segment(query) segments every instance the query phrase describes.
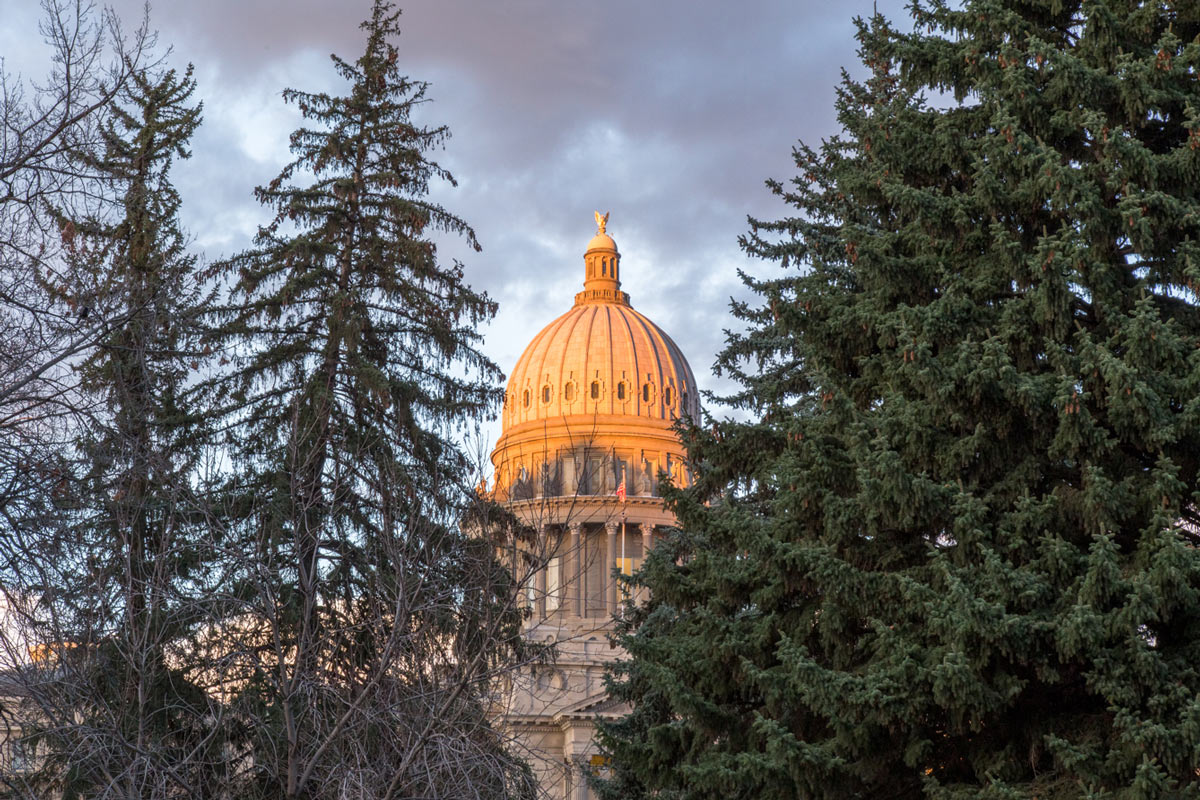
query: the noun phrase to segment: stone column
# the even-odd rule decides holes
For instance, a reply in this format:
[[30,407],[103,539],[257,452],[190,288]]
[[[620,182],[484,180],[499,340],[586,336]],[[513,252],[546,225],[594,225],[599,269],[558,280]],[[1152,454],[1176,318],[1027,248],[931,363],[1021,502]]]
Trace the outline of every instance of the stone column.
[[591,767],[587,765],[586,757],[581,757],[575,762],[574,785],[574,797],[569,800],[587,800],[588,796],[588,785],[585,771]]
[[546,615],[546,607],[548,556],[549,540],[547,526],[544,524],[539,526],[537,539],[536,550],[534,554],[534,564],[538,568],[534,576],[535,596],[535,619],[544,619]]
[[618,523],[612,521],[604,523],[607,535],[607,559],[604,572],[606,577],[605,588],[606,586],[606,606],[609,616],[615,615],[617,608],[617,583],[612,571],[616,568],[617,550],[617,543]]
[[585,595],[583,586],[585,561],[583,552],[582,523],[574,522],[569,524],[570,536],[570,569],[568,574],[570,581],[568,593],[571,613],[580,618],[584,616],[583,600]]
[[[653,545],[653,534],[654,526],[650,523],[640,523],[642,532],[642,558],[643,564],[648,556],[649,552]],[[639,604],[643,604],[647,602],[649,598],[647,589],[644,587],[639,587],[638,592],[639,592],[638,599]]]

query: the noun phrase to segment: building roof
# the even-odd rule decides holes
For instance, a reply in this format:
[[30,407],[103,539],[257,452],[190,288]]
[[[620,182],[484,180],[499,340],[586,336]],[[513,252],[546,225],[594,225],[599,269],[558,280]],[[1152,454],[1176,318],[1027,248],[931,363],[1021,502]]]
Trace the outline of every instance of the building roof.
[[699,418],[699,405],[694,375],[679,347],[660,327],[630,306],[628,296],[620,290],[619,270],[620,258],[615,242],[606,233],[598,233],[586,250],[584,291],[576,295],[574,306],[537,334],[519,359],[508,382],[502,422],[505,431],[523,423],[581,415],[622,415],[670,422],[683,415]]

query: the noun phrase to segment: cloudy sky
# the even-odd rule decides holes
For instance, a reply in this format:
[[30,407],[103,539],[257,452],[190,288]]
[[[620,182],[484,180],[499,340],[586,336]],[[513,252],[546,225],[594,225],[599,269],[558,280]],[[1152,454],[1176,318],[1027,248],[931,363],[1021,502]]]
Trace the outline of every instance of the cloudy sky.
[[[449,125],[454,136],[437,156],[458,178],[458,187],[438,187],[437,200],[472,224],[484,249],[476,254],[448,240],[441,252],[464,260],[470,282],[500,301],[500,314],[487,331],[486,351],[507,372],[538,329],[569,308],[583,277],[582,249],[594,232],[593,209],[612,212],[609,227],[623,254],[623,283],[635,306],[660,324],[682,347],[703,387],[721,389],[709,369],[730,325],[729,296],[743,294],[736,270],[769,273],[774,267],[747,259],[736,244],[749,215],[774,219],[785,209],[764,187],[764,179],[792,177],[791,147],[800,139],[813,144],[837,131],[832,104],[841,68],[859,75],[852,18],[878,9],[898,22],[907,18],[900,0],[707,0],[619,0],[585,3],[568,0],[410,0],[403,5],[401,52],[406,74],[432,84],[422,122]],[[193,141],[193,158],[176,169],[186,224],[205,257],[218,258],[243,248],[267,216],[252,198],[253,186],[268,182],[288,159],[287,136],[300,119],[279,97],[282,88],[341,91],[328,54],[355,59],[363,48],[358,23],[367,15],[370,0],[157,0],[150,22],[176,63],[194,62],[206,119]],[[33,77],[43,71],[36,34],[39,12],[37,0],[0,0],[0,50],[9,68]],[[115,0],[114,8],[131,23],[140,16],[141,0]]]

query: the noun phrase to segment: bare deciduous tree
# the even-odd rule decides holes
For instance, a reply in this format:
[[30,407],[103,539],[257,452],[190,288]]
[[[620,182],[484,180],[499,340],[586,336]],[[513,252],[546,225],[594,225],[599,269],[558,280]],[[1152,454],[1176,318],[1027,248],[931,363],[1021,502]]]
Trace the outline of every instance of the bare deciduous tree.
[[[52,68],[41,82],[31,82],[9,72],[0,61],[0,514],[9,528],[29,519],[46,498],[63,489],[64,473],[52,456],[85,409],[74,389],[69,364],[121,321],[112,312],[109,299],[90,280],[80,280],[66,259],[63,232],[54,210],[102,213],[111,200],[95,173],[76,156],[102,148],[100,131],[107,107],[145,56],[148,40],[145,24],[127,36],[114,14],[83,0],[43,0],[42,34],[51,56]],[[52,287],[70,302],[60,305],[46,289]]]
[[64,475],[62,488],[43,499],[45,514],[20,520],[4,542],[12,626],[4,633],[33,649],[29,659],[10,646],[10,682],[19,687],[20,742],[36,746],[36,764],[27,774],[10,776],[21,794],[130,798],[201,796],[218,787],[224,770],[221,705],[204,688],[189,681],[180,654],[207,620],[209,587],[218,570],[209,559],[212,532],[196,491],[204,452],[196,418],[183,400],[191,359],[197,356],[195,315],[205,298],[176,218],[180,201],[168,178],[172,162],[188,155],[186,144],[199,121],[199,106],[188,105],[194,88],[190,75],[134,65],[97,126],[100,148],[71,149],[69,167],[97,187],[92,198],[120,200],[116,213],[104,202],[75,205],[61,195],[41,199],[61,233],[61,271],[76,278],[72,286],[41,280],[48,308],[74,316],[82,296],[106,300],[109,322],[95,329],[96,345],[64,356],[60,362],[72,380],[62,401],[77,418],[64,428],[70,442],[53,454]]

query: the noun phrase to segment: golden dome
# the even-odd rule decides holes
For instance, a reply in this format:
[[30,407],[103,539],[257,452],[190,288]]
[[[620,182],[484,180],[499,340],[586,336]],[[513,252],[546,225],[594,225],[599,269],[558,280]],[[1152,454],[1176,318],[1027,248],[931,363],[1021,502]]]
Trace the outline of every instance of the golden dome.
[[[694,375],[678,346],[657,325],[629,305],[627,295],[619,290],[618,258],[602,258],[604,253],[616,254],[616,246],[610,236],[601,232],[592,240],[585,255],[586,273],[584,291],[577,294],[574,307],[545,327],[528,346],[513,369],[507,387],[502,423],[505,432],[521,424],[580,415],[618,415],[661,420],[669,424],[680,416],[700,417]],[[602,239],[613,244],[600,247],[595,244]]]
[[677,345],[649,319],[625,304],[581,302],[537,334],[517,363],[508,383],[503,420],[504,430],[531,421],[576,415],[615,414],[671,420],[683,415],[699,418],[694,375]]
[[520,357],[508,381],[502,417],[502,433],[492,453],[497,495],[530,525],[611,522],[616,512],[614,493],[624,483],[629,511],[641,525],[674,525],[658,494],[658,478],[663,472],[687,486],[686,453],[672,426],[681,417],[699,418],[699,402],[694,376],[679,347],[653,322],[630,306],[628,294],[620,290],[620,256],[615,243],[603,230],[608,216],[597,213],[598,232],[585,253],[585,280],[572,308],[538,333]]

